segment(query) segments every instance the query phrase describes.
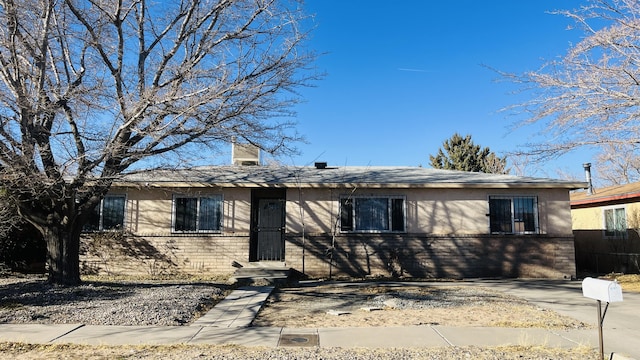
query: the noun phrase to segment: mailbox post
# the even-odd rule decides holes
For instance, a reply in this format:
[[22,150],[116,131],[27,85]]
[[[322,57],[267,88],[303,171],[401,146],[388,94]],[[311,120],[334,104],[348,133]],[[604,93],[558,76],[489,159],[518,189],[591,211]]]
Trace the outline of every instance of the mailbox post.
[[[614,302],[619,302],[623,301],[621,286],[615,281],[610,281],[588,277],[583,280],[582,285],[583,296],[586,297],[597,300],[598,327],[599,335],[599,346],[601,359],[604,359],[603,332],[603,323],[609,303]],[[604,313],[603,314],[601,306],[602,302],[606,302]]]

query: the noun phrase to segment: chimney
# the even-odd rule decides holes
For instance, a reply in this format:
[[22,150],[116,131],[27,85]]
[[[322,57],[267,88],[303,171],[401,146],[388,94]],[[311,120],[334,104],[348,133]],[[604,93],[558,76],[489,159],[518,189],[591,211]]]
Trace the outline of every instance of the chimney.
[[326,163],[328,162],[315,162],[315,164],[314,164],[316,169],[326,169],[328,164]]
[[591,163],[584,163],[583,166],[585,170],[585,174],[586,180],[588,184],[587,193],[587,195],[593,195],[594,191],[593,190],[592,178],[591,173]]
[[260,165],[260,150],[258,147],[251,144],[243,144],[232,141],[232,165],[251,166],[255,166]]

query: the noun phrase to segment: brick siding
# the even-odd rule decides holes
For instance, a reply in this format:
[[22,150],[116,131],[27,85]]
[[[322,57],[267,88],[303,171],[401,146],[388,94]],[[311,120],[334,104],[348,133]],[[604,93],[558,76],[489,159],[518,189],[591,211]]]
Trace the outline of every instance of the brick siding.
[[289,237],[286,249],[287,265],[314,277],[325,277],[329,272],[329,262],[333,259],[332,275],[357,277],[376,276],[404,276],[422,278],[468,278],[491,277],[552,278],[571,278],[576,276],[573,237],[517,236],[429,236],[415,235],[393,236],[340,236],[335,238],[333,255],[330,251],[333,239],[329,236],[310,236],[304,239],[305,247],[304,270],[302,266],[302,237]]
[[[303,238],[298,235],[288,235],[286,239],[285,265],[313,277],[341,276],[358,277],[381,276],[398,276],[424,278],[467,278],[490,277],[555,278],[572,278],[576,275],[573,237],[533,236],[495,236],[487,235],[465,236],[385,235],[368,234],[362,235],[337,236],[334,240],[330,235],[313,235]],[[242,264],[248,262],[249,246],[249,234],[230,236],[213,235],[197,236],[123,236],[118,240],[106,241],[87,236],[83,241],[83,253],[81,260],[84,273],[98,273],[136,275],[173,275],[180,274],[203,275],[228,274],[236,270],[231,264],[236,261]]]
[[105,241],[96,241],[95,237],[87,236],[83,238],[81,261],[82,272],[86,274],[133,275],[153,276],[186,274],[191,275],[206,275],[229,274],[236,269],[231,265],[233,261],[243,262],[248,258],[249,248],[249,235],[228,236],[212,235],[188,236],[147,236],[129,235],[117,240]]

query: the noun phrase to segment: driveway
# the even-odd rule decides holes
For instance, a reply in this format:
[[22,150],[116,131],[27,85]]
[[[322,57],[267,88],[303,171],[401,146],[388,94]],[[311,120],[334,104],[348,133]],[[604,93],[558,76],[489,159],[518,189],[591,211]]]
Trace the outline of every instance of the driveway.
[[[473,280],[469,282],[496,289],[525,299],[541,307],[550,309],[562,314],[593,325],[597,327],[597,306],[595,300],[583,297],[582,292],[582,281],[550,280]],[[624,354],[640,360],[640,294],[625,292],[623,287],[623,302],[617,302],[609,305],[603,324],[603,336],[605,354],[610,353],[617,353]],[[596,327],[593,331],[593,338],[597,339],[598,332]]]

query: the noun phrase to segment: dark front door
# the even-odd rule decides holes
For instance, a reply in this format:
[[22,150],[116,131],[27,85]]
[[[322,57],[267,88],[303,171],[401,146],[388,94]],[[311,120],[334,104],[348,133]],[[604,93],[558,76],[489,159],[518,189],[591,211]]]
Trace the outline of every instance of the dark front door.
[[284,196],[280,192],[266,193],[261,193],[257,192],[254,196],[252,203],[253,211],[251,251],[250,261],[284,261],[285,204]]

